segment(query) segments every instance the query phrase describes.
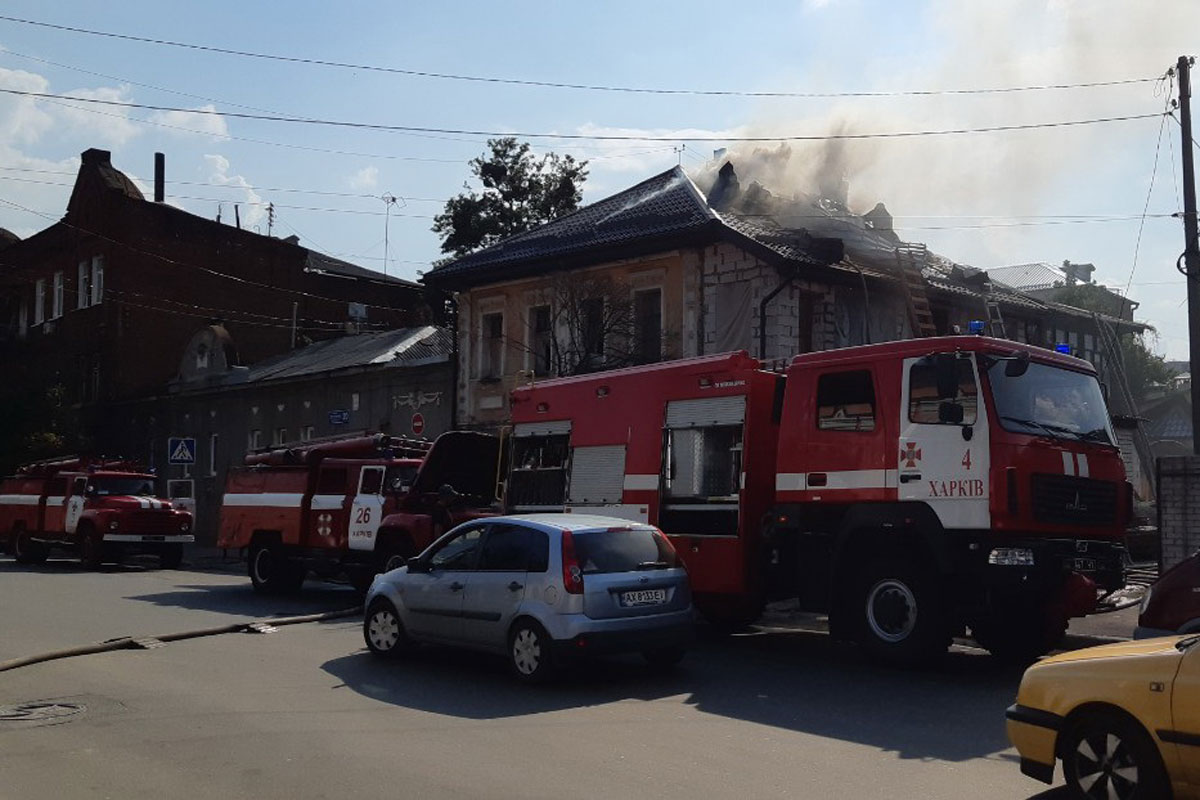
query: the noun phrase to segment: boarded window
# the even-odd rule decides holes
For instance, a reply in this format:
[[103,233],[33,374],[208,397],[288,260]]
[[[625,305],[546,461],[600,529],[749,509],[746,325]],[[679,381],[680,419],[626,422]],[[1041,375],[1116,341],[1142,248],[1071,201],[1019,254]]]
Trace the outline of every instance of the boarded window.
[[754,324],[751,303],[751,286],[749,282],[718,284],[715,289],[714,332],[713,352],[724,352],[750,349]]
[[822,430],[845,431],[873,431],[875,427],[875,396],[871,374],[867,369],[823,374],[819,377],[817,387],[817,427]]
[[659,361],[662,356],[662,294],[661,289],[656,288],[634,292],[634,356],[637,363],[651,363]]

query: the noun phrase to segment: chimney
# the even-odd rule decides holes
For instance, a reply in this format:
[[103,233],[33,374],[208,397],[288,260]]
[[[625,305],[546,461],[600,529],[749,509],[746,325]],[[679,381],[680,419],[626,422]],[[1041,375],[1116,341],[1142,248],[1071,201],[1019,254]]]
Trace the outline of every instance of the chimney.
[[719,170],[717,179],[708,194],[706,200],[710,208],[719,211],[725,210],[733,206],[741,192],[738,179],[731,161],[725,163]]
[[83,166],[102,167],[111,167],[111,152],[106,150],[91,148],[81,153],[81,161]]
[[1073,285],[1078,282],[1085,283],[1092,283],[1092,274],[1095,269],[1094,264],[1088,263],[1073,263],[1068,260],[1063,260],[1062,269],[1065,276],[1067,285]]
[[159,151],[154,154],[154,202],[163,204],[165,196],[165,155]]

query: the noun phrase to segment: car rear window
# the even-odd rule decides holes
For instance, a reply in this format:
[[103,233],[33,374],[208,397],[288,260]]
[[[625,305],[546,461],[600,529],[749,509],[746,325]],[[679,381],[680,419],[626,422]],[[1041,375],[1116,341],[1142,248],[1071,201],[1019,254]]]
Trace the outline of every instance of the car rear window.
[[640,569],[674,567],[680,565],[677,556],[663,535],[656,530],[648,528],[636,528],[607,531],[577,532],[573,533],[573,542],[577,558],[584,574],[596,574],[634,571]]

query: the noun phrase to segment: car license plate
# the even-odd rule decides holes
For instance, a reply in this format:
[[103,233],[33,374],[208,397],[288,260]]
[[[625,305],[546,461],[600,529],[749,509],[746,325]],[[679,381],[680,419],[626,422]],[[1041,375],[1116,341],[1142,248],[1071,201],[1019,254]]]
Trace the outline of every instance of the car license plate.
[[1094,572],[1097,568],[1097,563],[1095,559],[1083,558],[1075,558],[1073,565],[1073,570],[1081,572]]
[[623,606],[636,606],[661,604],[666,601],[666,589],[654,589],[650,590],[646,590],[628,591],[621,594],[621,602]]

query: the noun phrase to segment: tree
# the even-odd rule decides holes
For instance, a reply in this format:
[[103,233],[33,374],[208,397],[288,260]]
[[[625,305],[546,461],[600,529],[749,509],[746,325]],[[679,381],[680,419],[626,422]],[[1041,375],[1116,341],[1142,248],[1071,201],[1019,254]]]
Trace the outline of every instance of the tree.
[[488,141],[489,152],[469,161],[471,172],[482,185],[482,192],[477,193],[464,183],[465,192],[448,200],[442,213],[434,218],[433,231],[442,237],[441,251],[457,257],[490,245],[502,239],[528,230],[577,209],[582,196],[582,186],[587,176],[587,161],[577,161],[571,156],[548,153],[540,158],[531,153],[529,144],[507,137]]

